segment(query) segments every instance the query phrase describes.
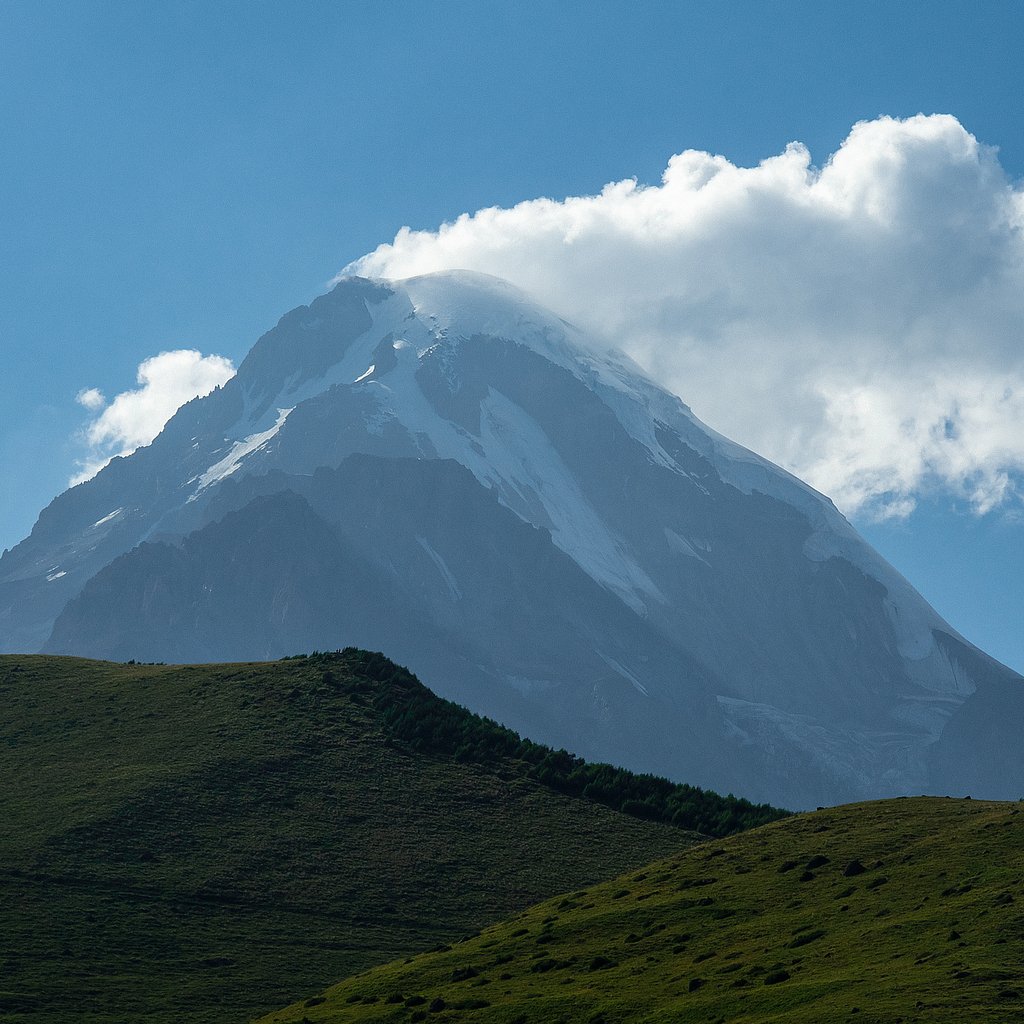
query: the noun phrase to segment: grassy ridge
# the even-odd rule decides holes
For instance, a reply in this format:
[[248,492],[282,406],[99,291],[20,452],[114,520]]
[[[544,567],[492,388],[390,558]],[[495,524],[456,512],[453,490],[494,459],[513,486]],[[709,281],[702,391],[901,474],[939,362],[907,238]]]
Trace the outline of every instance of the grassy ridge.
[[377,706],[387,735],[414,751],[452,758],[457,762],[496,765],[503,762],[515,764],[522,775],[564,793],[600,803],[633,816],[663,822],[711,836],[724,836],[785,817],[790,813],[766,804],[758,804],[647,774],[639,774],[607,764],[592,764],[563,750],[558,751],[523,738],[511,730],[434,695],[411,674],[382,655],[350,648],[342,652],[307,655],[311,662],[325,666],[328,672],[336,662],[383,686],[375,689]]
[[[0,1020],[18,1022],[243,1021],[371,965],[450,942],[553,893],[605,878],[693,842],[692,834],[559,791],[539,780],[533,764],[487,748],[485,738],[495,726],[441,702],[386,659],[351,652],[268,664],[189,666],[122,665],[42,656],[0,656],[0,959]],[[429,750],[397,725],[411,706],[449,724]],[[453,724],[458,735],[475,737],[472,757],[444,747]]]
[[802,815],[726,839],[702,844],[615,880],[548,901],[449,949],[374,969],[265,1019],[264,1024],[315,1022],[477,1022],[483,1024],[685,1024],[689,1022],[803,1024],[838,1021],[878,1024],[996,1022],[1024,1019],[1020,943],[1024,930],[1024,808],[1018,804],[923,798],[854,805]]

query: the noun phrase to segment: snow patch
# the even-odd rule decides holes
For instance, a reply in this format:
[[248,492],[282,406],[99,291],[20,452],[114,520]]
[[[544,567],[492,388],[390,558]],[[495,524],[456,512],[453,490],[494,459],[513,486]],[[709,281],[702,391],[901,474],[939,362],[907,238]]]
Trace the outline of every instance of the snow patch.
[[122,514],[124,510],[123,507],[119,507],[93,523],[90,529],[94,529],[101,526]]
[[[664,533],[670,549],[674,553],[699,560],[706,565],[710,565],[691,542],[669,528],[665,526]],[[706,551],[706,545],[701,544],[701,547]]]
[[453,601],[461,600],[462,594],[455,577],[440,554],[436,551],[424,537],[417,535],[416,540],[431,559],[438,570],[448,589]]
[[187,500],[192,501],[205,489],[211,485],[221,481],[238,470],[243,459],[265,446],[278,432],[294,408],[277,409],[277,418],[273,426],[266,430],[252,434],[233,444],[225,457],[211,466],[200,476],[198,490]]
[[636,676],[614,659],[606,655],[600,651],[596,651],[599,656],[611,669],[631,683],[642,695],[649,696],[649,692],[639,681]]
[[375,364],[371,364],[366,371],[365,371],[352,382],[357,384],[365,380],[375,372]]

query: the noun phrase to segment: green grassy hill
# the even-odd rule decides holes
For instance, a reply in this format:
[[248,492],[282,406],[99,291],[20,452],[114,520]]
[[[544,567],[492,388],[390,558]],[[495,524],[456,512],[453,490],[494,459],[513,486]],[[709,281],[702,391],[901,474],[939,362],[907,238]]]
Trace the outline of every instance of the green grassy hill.
[[520,914],[448,949],[372,970],[266,1018],[264,1022],[485,1022],[493,1024],[682,1024],[689,1022],[804,1024],[845,1021],[877,1024],[1006,1022],[1024,1019],[1021,941],[1024,929],[1024,808],[1018,804],[918,798],[848,806],[798,816],[723,840],[712,840],[601,885],[583,887]]
[[694,835],[669,824],[704,823],[724,831],[779,813],[666,783],[590,766],[527,742],[438,698],[381,656],[350,651],[267,664],[192,666],[119,665],[57,657],[0,656],[0,1020],[7,1022],[241,1022],[361,969],[454,940],[556,892],[605,878],[691,844]]

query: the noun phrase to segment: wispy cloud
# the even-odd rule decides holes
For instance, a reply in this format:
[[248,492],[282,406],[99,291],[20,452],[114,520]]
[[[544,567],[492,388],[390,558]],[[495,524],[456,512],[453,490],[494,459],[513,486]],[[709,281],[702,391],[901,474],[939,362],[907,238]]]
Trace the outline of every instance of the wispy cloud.
[[97,415],[83,428],[80,436],[88,452],[79,462],[79,470],[68,483],[73,486],[92,477],[115,456],[129,454],[139,447],[150,443],[180,406],[195,397],[205,395],[228,380],[235,372],[231,361],[219,355],[205,356],[194,350],[174,350],[160,353],[142,362],[137,371],[137,388],[117,394],[108,404],[100,391],[94,388],[83,389],[76,397],[80,405]]
[[644,186],[630,180],[610,184],[597,196],[533,200],[509,209],[485,209],[430,232],[403,229],[395,239],[347,267],[345,272],[399,278],[441,269],[470,268],[510,279],[562,314],[628,351],[711,425],[789,468],[832,496],[847,513],[905,516],[923,493],[939,488],[956,493],[981,513],[1013,500],[1024,461],[1024,193],[1005,175],[994,149],[981,144],[951,115],[918,116],[904,120],[884,118],[855,125],[840,149],[819,169],[800,143],[750,169],[736,166],[723,157],[689,150],[671,158],[660,185]]

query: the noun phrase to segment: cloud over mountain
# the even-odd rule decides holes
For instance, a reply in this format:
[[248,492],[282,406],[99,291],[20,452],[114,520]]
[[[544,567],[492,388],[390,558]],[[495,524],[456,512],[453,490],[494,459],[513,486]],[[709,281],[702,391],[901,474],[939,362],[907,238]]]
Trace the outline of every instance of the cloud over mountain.
[[891,516],[909,513],[917,497],[935,488],[948,489],[982,512],[1017,499],[1017,478],[1024,466],[1024,247],[1021,233],[1024,193],[1005,176],[995,150],[978,142],[953,116],[918,116],[903,120],[885,117],[855,125],[838,151],[819,169],[799,143],[749,169],[721,157],[689,150],[671,158],[659,186],[628,180],[609,184],[597,196],[531,200],[510,209],[484,209],[431,232],[406,230],[345,269],[349,273],[398,278],[444,269],[469,268],[507,278],[567,317],[629,352],[714,427],[784,465],[834,497],[844,511]]
[[84,389],[77,394],[77,402],[96,415],[82,431],[81,438],[88,447],[88,454],[79,462],[80,470],[68,483],[74,485],[92,477],[115,456],[129,454],[137,448],[150,443],[180,406],[198,396],[204,396],[233,376],[235,370],[230,360],[218,355],[205,356],[197,350],[176,350],[162,352],[141,362],[137,372],[138,388],[119,393],[107,404],[103,394],[95,388]]

